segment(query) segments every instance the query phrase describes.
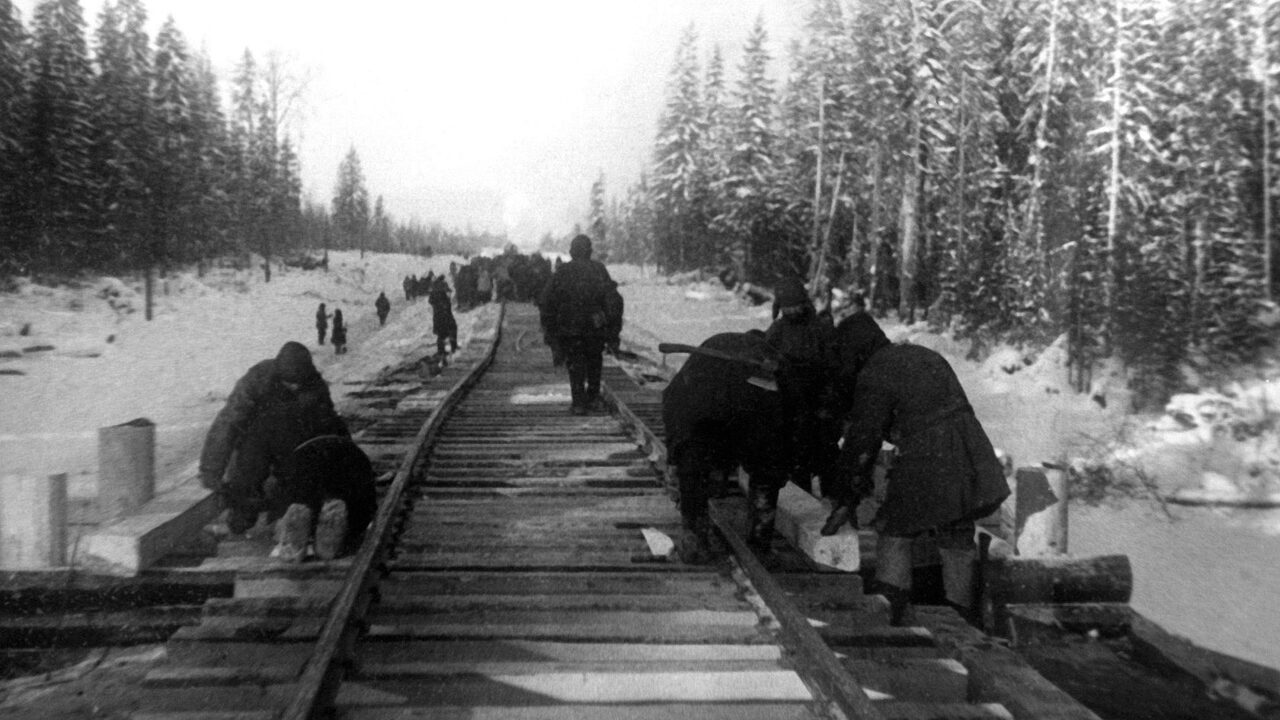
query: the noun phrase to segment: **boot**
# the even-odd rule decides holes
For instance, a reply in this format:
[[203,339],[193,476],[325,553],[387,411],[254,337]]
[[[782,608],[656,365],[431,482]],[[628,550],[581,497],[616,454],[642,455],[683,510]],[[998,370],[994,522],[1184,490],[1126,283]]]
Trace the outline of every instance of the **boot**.
[[713,533],[709,519],[705,516],[697,518],[686,519],[682,531],[679,543],[679,554],[682,562],[691,565],[702,565],[711,564],[718,553],[716,545],[713,541]]
[[301,562],[305,557],[312,524],[312,510],[305,505],[296,503],[290,505],[282,518],[277,522],[276,529],[277,544],[269,556],[291,562]]
[[909,612],[911,594],[910,590],[882,583],[877,589],[878,593],[884,595],[889,602],[890,608],[890,626],[901,627],[908,623],[911,619]]
[[749,510],[749,528],[747,540],[748,544],[758,549],[766,551],[770,550],[772,546],[774,528],[776,517],[776,498],[766,491],[752,487]]
[[321,560],[331,560],[341,555],[344,550],[348,528],[348,515],[346,502],[336,499],[331,499],[322,506],[317,524],[315,536],[315,553]]

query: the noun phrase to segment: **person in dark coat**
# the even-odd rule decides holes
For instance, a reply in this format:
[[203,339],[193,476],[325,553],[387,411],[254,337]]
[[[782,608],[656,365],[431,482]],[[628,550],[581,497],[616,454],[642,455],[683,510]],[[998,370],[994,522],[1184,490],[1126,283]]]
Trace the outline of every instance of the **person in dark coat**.
[[603,407],[599,397],[604,345],[610,338],[609,297],[613,281],[603,264],[591,259],[592,243],[587,235],[578,235],[570,243],[570,262],[563,264],[550,280],[540,306],[543,327],[556,339],[563,351],[569,375],[571,396],[571,412],[580,416]]
[[[239,535],[253,527],[264,510],[272,523],[284,516],[292,504],[308,504],[313,489],[299,483],[293,451],[301,444],[320,435],[350,436],[345,422],[336,414],[326,383],[313,364],[311,354],[304,345],[293,341],[285,343],[275,357],[256,363],[237,381],[223,408],[218,412],[206,436],[198,467],[198,475],[203,486],[218,494],[225,509],[225,531]],[[308,517],[303,530],[311,523]]]
[[442,275],[435,279],[434,284],[428,296],[428,301],[432,308],[433,330],[436,335],[437,345],[437,356],[442,358],[446,356],[446,346],[450,347],[448,352],[456,353],[458,348],[457,336],[458,328],[452,309],[450,291],[446,278]]
[[385,326],[385,321],[390,311],[390,303],[384,292],[381,292],[375,302],[375,308],[381,326]]
[[625,302],[618,288],[617,282],[610,280],[609,290],[606,296],[606,316],[608,321],[606,328],[606,350],[616,357],[620,350],[620,339],[625,309]]
[[335,309],[333,316],[333,324],[331,338],[331,342],[335,348],[335,354],[342,354],[346,353],[347,333],[341,309]]
[[318,335],[318,344],[321,345],[325,344],[325,338],[328,325],[328,315],[326,311],[325,303],[320,303],[315,316],[315,324]]
[[952,368],[939,353],[919,345],[890,343],[870,314],[858,313],[843,320],[837,328],[840,359],[840,385],[849,401],[849,419],[836,471],[836,481],[847,483],[822,533],[831,535],[846,521],[855,521],[854,511],[861,499],[873,493],[872,473],[884,441],[890,441],[897,449],[874,522],[878,536],[876,577],[891,605],[894,623],[900,623],[910,598],[912,570],[911,547],[914,537],[931,532],[936,538],[942,559],[945,599],[969,619],[974,613],[975,520],[994,512],[1010,493],[1001,465]]
[[708,497],[721,495],[726,476],[741,466],[749,475],[749,514],[748,543],[765,551],[771,546],[778,493],[787,478],[787,436],[781,431],[782,403],[779,393],[750,381],[762,371],[748,363],[778,362],[778,355],[759,331],[744,333],[720,333],[705,340],[699,347],[741,358],[748,362],[737,362],[704,354],[692,354],[663,391],[662,410],[669,460],[675,468],[679,487],[679,503],[683,528],[678,550],[686,563],[707,563],[713,542],[708,513]]
[[841,427],[829,397],[832,391],[838,363],[835,330],[829,320],[819,317],[803,283],[797,278],[789,278],[781,282],[775,293],[774,320],[766,332],[766,338],[781,356],[778,383],[783,403],[783,425],[791,434],[789,449],[792,453],[790,479],[807,492],[812,492],[812,476],[822,476],[834,460]]
[[377,511],[377,501],[374,470],[370,460],[360,447],[345,435],[320,435],[301,444],[294,451],[295,475],[300,491],[295,501],[306,505],[316,520],[313,532],[315,553],[320,559],[329,560],[348,553],[357,548]]

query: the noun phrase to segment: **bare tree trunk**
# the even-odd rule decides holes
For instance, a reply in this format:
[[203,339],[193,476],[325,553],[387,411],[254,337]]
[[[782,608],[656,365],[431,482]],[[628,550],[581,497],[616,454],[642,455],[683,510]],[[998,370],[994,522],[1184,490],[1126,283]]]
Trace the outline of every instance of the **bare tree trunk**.
[[1121,92],[1123,65],[1124,0],[1115,0],[1116,33],[1113,51],[1113,84],[1111,89],[1113,118],[1110,174],[1108,188],[1108,219],[1104,282],[1104,302],[1103,349],[1104,355],[1109,355],[1111,350],[1117,297],[1117,247],[1119,227],[1120,193],[1122,97]]
[[1263,143],[1262,166],[1263,187],[1262,191],[1263,211],[1263,229],[1262,236],[1264,267],[1265,297],[1268,301],[1273,299],[1272,285],[1273,281],[1272,261],[1273,253],[1272,226],[1272,201],[1271,197],[1272,175],[1272,146],[1269,111],[1272,100],[1270,55],[1270,44],[1267,32],[1267,1],[1263,0],[1258,22],[1260,33],[1262,76],[1262,127]]
[[816,151],[816,162],[812,208],[813,208],[811,247],[810,248],[810,277],[815,280],[821,271],[822,255],[820,225],[820,209],[821,205],[824,151],[824,136],[825,114],[824,110],[825,90],[825,78],[820,75],[818,93],[818,121]]
[[[922,179],[921,154],[923,145],[920,100],[918,95],[912,101],[909,109],[908,162],[904,174],[899,220],[900,247],[899,268],[899,316],[902,323],[914,321],[916,259],[919,228],[919,195]],[[920,33],[918,16],[915,11],[914,0],[907,2],[911,18],[911,40],[913,60],[920,63],[919,37]]]
[[871,224],[868,232],[869,240],[870,268],[869,288],[866,299],[868,311],[874,308],[878,290],[880,270],[881,230],[883,222],[882,209],[883,159],[883,150],[877,145],[875,152],[873,175]]

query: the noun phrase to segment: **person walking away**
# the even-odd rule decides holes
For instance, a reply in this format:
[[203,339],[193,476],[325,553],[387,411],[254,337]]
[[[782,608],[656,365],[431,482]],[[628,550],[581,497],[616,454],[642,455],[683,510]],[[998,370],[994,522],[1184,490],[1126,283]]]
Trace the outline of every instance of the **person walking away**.
[[215,534],[242,535],[256,525],[260,514],[265,511],[268,521],[276,523],[277,555],[292,559],[302,559],[315,515],[307,504],[314,491],[297,477],[294,450],[304,442],[322,435],[349,437],[348,427],[335,411],[327,385],[313,363],[310,351],[299,342],[285,342],[275,357],[256,363],[236,382],[223,408],[218,412],[206,436],[197,469],[201,484],[218,495],[225,510],[223,521],[212,528]]
[[622,330],[625,307],[625,302],[618,288],[617,282],[610,280],[605,302],[606,316],[607,320],[605,348],[612,356],[617,357],[620,350],[620,335]]
[[347,333],[343,318],[342,310],[336,308],[333,315],[333,324],[331,336],[331,342],[335,348],[335,354],[346,354]]
[[385,326],[385,322],[390,310],[390,303],[384,292],[381,292],[375,302],[375,309],[381,326]]
[[328,327],[328,316],[325,303],[320,303],[315,316],[315,324],[318,335],[318,345],[325,345],[325,338]]
[[569,375],[572,414],[583,415],[603,407],[599,397],[604,345],[610,337],[610,326],[615,320],[608,315],[609,306],[608,297],[613,281],[604,265],[591,259],[592,245],[589,236],[579,234],[571,241],[569,262],[563,264],[550,280],[541,304],[543,325],[550,330],[563,350]]
[[448,352],[456,353],[458,348],[457,337],[458,330],[456,320],[453,314],[449,286],[443,274],[436,278],[433,286],[428,296],[428,301],[432,308],[433,330],[436,335],[437,347],[437,357],[443,359],[447,357],[446,346],[450,347]]
[[856,523],[856,509],[861,499],[874,493],[872,474],[884,440],[897,447],[897,456],[887,474],[883,500],[873,521],[878,535],[875,579],[890,602],[892,623],[902,624],[912,588],[912,540],[926,532],[934,535],[941,554],[945,600],[972,622],[975,617],[974,596],[975,560],[974,521],[994,512],[1010,493],[1002,467],[952,368],[939,353],[916,344],[891,344],[869,313],[858,313],[843,320],[837,328],[841,386],[850,389],[849,421],[836,469],[836,480],[841,486],[836,505],[821,532],[832,535],[846,522]]
[[781,282],[775,294],[774,311],[775,319],[766,332],[766,339],[782,357],[777,379],[783,407],[783,426],[790,434],[790,479],[807,492],[812,492],[812,477],[822,474],[828,464],[835,461],[840,430],[829,395],[832,391],[837,365],[835,329],[830,322],[819,317],[802,281],[797,278],[789,278]]

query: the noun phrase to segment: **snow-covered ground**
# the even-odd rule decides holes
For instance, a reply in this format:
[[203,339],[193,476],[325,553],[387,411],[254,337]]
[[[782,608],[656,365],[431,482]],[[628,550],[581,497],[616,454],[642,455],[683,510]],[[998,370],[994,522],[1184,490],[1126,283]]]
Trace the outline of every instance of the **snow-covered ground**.
[[[405,303],[400,285],[404,275],[444,271],[454,256],[422,257],[331,252],[329,272],[278,269],[268,285],[254,271],[214,270],[202,278],[183,271],[158,288],[155,321],[143,321],[140,282],[135,278],[90,280],[75,288],[22,284],[17,293],[0,294],[0,473],[69,473],[73,496],[94,493],[97,428],[144,416],[156,422],[160,489],[191,475],[205,430],[237,378],[254,362],[272,356],[286,339],[309,345],[337,400],[383,367],[434,342],[427,303]],[[1048,461],[1084,465],[1105,461],[1138,497],[1072,507],[1070,546],[1075,554],[1124,553],[1131,557],[1135,574],[1134,606],[1157,623],[1204,646],[1280,668],[1280,615],[1272,605],[1280,593],[1280,511],[1161,507],[1147,490],[1153,487],[1165,493],[1188,488],[1224,496],[1256,496],[1280,490],[1280,443],[1275,423],[1280,405],[1280,383],[1259,371],[1256,379],[1221,390],[1179,397],[1162,416],[1129,416],[1123,383],[1108,374],[1096,375],[1094,392],[1080,395],[1069,390],[1059,345],[1032,356],[1012,348],[996,348],[979,362],[964,360],[968,347],[920,327],[885,323],[890,339],[929,345],[949,357],[994,443],[1024,465]],[[746,304],[714,282],[676,282],[634,266],[611,267],[626,300],[625,346],[661,361],[655,349],[660,340],[696,344],[715,332],[767,327],[770,308]],[[341,356],[317,344],[312,320],[319,302],[343,310],[349,329],[349,353]],[[388,324],[379,329],[372,302],[381,290],[393,301]],[[479,311],[458,314],[460,341],[466,344]],[[665,360],[674,369],[684,356],[671,356]]]

